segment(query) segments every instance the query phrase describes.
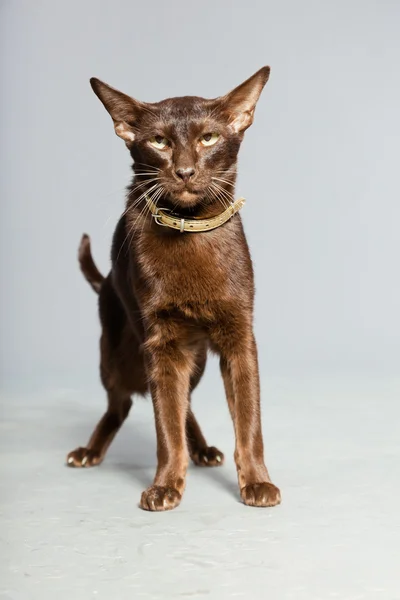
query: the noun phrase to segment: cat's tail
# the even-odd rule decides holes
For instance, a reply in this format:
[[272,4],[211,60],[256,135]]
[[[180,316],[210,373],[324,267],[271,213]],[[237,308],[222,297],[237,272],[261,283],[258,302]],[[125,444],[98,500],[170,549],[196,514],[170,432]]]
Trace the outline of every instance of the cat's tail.
[[99,293],[104,280],[104,278],[96,266],[92,257],[91,250],[90,238],[87,234],[83,234],[78,252],[78,257],[82,273],[83,273],[86,279],[96,293]]

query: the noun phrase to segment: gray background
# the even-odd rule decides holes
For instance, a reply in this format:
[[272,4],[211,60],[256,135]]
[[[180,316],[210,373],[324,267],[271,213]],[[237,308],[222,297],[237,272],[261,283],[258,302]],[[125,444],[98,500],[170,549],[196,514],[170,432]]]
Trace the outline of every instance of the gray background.
[[104,273],[108,269],[111,234],[124,204],[124,188],[130,180],[130,159],[122,141],[114,135],[111,121],[87,83],[93,75],[140,99],[151,101],[174,95],[193,94],[211,97],[223,94],[265,64],[271,65],[271,76],[258,105],[255,122],[246,135],[240,156],[238,192],[249,200],[242,215],[255,263],[257,288],[256,327],[263,373],[397,373],[400,350],[400,287],[398,279],[400,192],[398,163],[400,87],[399,80],[399,4],[393,1],[367,2],[155,2],[40,2],[2,1],[0,34],[2,90],[1,135],[1,379],[4,386],[23,381],[39,384],[88,384],[96,378],[98,326],[94,299],[77,268],[76,251],[82,231],[91,233],[96,261]]
[[[227,598],[290,600],[399,600],[398,569],[400,519],[398,510],[400,453],[398,419],[400,338],[398,258],[399,254],[400,6],[397,1],[221,1],[183,2],[2,0],[0,16],[1,121],[0,320],[0,479],[1,483],[0,595],[8,600],[144,598],[223,600]],[[106,401],[98,379],[98,325],[96,298],[79,272],[75,253],[83,230],[91,234],[95,259],[103,273],[108,269],[111,234],[124,205],[124,189],[131,177],[129,156],[122,141],[114,135],[111,120],[89,87],[89,76],[96,76],[146,102],[186,93],[214,97],[228,91],[267,63],[272,73],[240,152],[238,193],[248,199],[242,214],[256,269],[256,334],[259,346],[263,399],[263,421],[269,469],[283,496],[283,505],[271,510],[251,509],[240,504],[233,460],[233,434],[215,358],[194,397],[195,411],[209,441],[224,450],[227,462],[222,469],[189,469],[187,491],[179,509],[159,516],[138,510],[141,491],[152,481],[155,467],[154,422],[150,402],[138,402],[100,469],[63,469],[66,452],[87,441]]]

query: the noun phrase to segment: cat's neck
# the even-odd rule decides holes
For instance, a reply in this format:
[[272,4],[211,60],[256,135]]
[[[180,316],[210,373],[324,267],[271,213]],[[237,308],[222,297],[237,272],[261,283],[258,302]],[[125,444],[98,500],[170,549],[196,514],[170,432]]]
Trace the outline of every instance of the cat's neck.
[[[159,195],[154,203],[159,209],[166,209],[175,215],[182,218],[195,218],[208,219],[220,215],[233,203],[235,198],[234,193],[234,189],[230,194],[226,194],[222,197],[216,198],[205,197],[199,196],[198,200],[194,203],[185,205],[176,202],[167,195]],[[146,200],[144,192],[138,193],[133,190],[129,193],[127,201],[127,207],[138,213],[145,211]],[[151,193],[149,196],[152,199]]]

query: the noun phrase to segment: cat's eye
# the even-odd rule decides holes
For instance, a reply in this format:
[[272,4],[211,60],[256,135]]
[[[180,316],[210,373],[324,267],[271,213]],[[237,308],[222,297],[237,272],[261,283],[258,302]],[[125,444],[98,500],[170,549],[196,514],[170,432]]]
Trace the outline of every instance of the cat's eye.
[[151,137],[149,141],[151,145],[158,149],[162,149],[166,148],[169,144],[169,140],[162,136],[159,135]]
[[217,141],[219,137],[219,134],[215,132],[211,132],[203,135],[200,139],[201,144],[204,146],[210,146],[214,145]]

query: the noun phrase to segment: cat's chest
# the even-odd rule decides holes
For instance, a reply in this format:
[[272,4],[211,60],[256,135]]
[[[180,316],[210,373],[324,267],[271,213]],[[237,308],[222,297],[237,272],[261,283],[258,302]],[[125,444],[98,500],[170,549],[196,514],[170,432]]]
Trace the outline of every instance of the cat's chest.
[[154,294],[162,302],[170,302],[177,304],[184,302],[199,303],[208,302],[214,299],[223,298],[231,294],[233,289],[231,259],[227,245],[214,234],[183,234],[182,238],[175,236],[151,236],[144,238],[138,247],[136,259],[138,264],[140,275],[146,289],[150,294]]

